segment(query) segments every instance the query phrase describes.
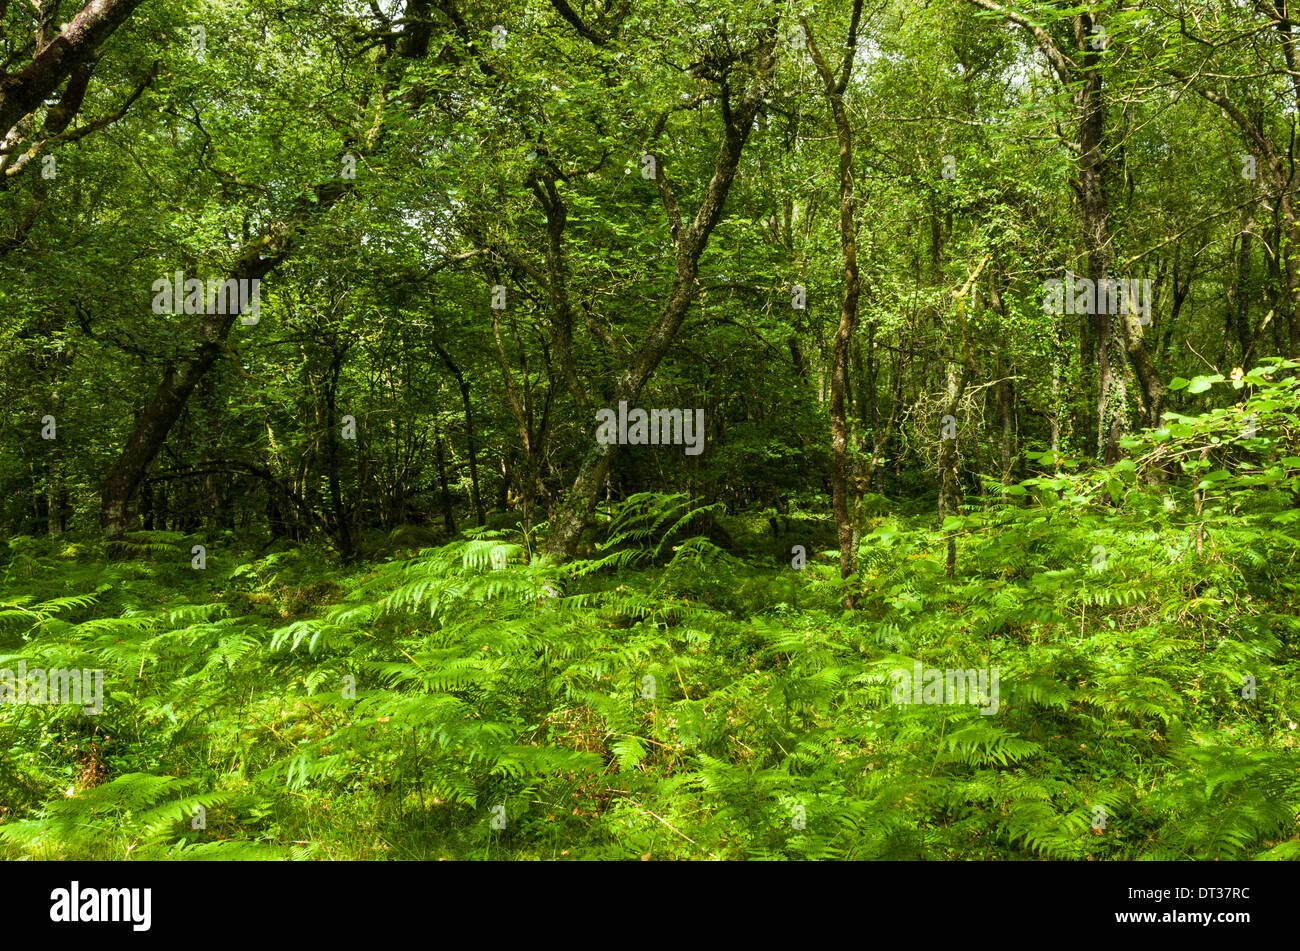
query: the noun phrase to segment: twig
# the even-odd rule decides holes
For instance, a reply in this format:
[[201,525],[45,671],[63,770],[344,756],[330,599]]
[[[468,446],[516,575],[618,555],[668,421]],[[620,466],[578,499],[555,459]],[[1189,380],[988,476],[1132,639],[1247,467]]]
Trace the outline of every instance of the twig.
[[[692,844],[698,846],[697,842],[678,830],[663,818],[634,800],[628,799],[629,803],[634,807],[642,810],[662,823],[672,831]],[[706,854],[716,860],[720,858],[715,854],[706,850]]]

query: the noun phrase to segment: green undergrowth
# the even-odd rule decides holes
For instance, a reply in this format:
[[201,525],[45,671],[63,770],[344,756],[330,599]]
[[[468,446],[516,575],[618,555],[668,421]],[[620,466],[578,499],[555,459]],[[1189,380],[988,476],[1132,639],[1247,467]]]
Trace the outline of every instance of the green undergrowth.
[[[63,540],[10,538],[0,572],[0,668],[102,668],[103,714],[72,705],[0,705],[0,858],[655,859],[1291,859],[1299,857],[1300,648],[1295,387],[1260,375],[1249,403],[1171,423],[1130,443],[1127,460],[1104,471],[1042,456],[1042,477],[991,490],[948,521],[876,513],[860,528],[859,575],[842,584],[836,553],[810,548],[805,568],[732,553],[690,530],[714,511],[682,496],[634,496],[601,525],[597,555],[559,567],[547,562],[521,534],[486,531],[385,562],[344,569],[310,548],[258,558],[208,543],[204,569],[192,567],[193,537],[135,534],[114,549]],[[893,671],[922,668],[997,670],[997,713],[973,704],[894,704]],[[954,577],[945,571],[948,537],[957,543]]]

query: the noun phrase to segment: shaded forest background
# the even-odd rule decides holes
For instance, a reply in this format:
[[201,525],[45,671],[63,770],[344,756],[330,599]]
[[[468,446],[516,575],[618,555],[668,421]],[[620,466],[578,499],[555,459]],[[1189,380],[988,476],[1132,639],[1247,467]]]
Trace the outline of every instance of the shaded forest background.
[[[1300,220],[1295,191],[1300,29],[1282,2],[1001,4],[986,0],[818,4],[602,0],[352,2],[0,2],[5,79],[0,91],[0,664],[105,669],[105,712],[0,704],[0,854],[42,857],[412,857],[1296,858],[1297,559],[1300,482]],[[1002,670],[1002,713],[890,702],[889,672],[914,665]],[[598,441],[597,412],[620,407],[703,409],[703,450]],[[259,282],[257,311],[157,305],[158,286],[181,280]],[[1146,304],[1052,308],[1048,281],[1149,285]]]

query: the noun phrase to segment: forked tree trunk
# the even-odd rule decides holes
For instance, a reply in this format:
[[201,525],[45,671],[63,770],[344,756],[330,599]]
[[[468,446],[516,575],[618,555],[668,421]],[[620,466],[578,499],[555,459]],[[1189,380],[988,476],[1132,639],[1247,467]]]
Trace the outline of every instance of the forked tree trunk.
[[[624,400],[633,405],[642,389],[674,342],[696,293],[699,261],[720,218],[744,148],[765,95],[765,85],[775,65],[775,22],[764,29],[756,55],[756,75],[751,76],[743,93],[732,103],[730,93],[723,99],[723,135],[715,165],[694,218],[688,223],[682,221],[677,199],[660,161],[656,163],[656,181],[671,228],[676,251],[675,277],[669,299],[615,388],[614,405]],[[615,443],[601,444],[593,441],[593,448],[588,451],[568,495],[552,518],[552,532],[546,549],[549,557],[562,562],[573,558],[620,447]]]

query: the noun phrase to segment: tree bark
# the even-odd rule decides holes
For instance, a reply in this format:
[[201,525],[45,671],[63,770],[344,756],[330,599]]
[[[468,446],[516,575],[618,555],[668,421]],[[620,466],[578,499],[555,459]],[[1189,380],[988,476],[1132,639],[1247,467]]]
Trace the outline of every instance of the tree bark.
[[[763,30],[755,56],[758,75],[751,78],[739,99],[733,106],[729,87],[723,82],[722,100],[723,135],[715,165],[694,219],[687,225],[682,221],[679,205],[661,161],[656,161],[656,180],[671,229],[676,250],[675,276],[670,296],[614,390],[614,405],[623,399],[632,404],[676,338],[695,294],[699,260],[720,218],[745,145],[763,101],[765,84],[773,69],[776,25],[774,21]],[[616,443],[597,444],[586,454],[576,478],[552,522],[552,533],[547,546],[547,553],[553,560],[566,561],[574,558],[582,533],[592,517],[599,494],[620,448]]]
[[[132,13],[143,0],[90,0],[73,19],[43,45],[38,41],[38,48],[30,63],[21,71],[0,78],[0,131],[7,133],[22,119],[42,106],[75,71],[92,60],[98,48]],[[73,93],[78,105],[81,97],[74,88]]]
[[[225,350],[224,343],[238,314],[203,314],[198,327],[199,345],[186,356],[168,364],[152,397],[140,413],[122,451],[106,476],[101,491],[101,527],[106,537],[112,538],[135,527],[138,522],[138,493],[148,468],[158,453],[196,386]],[[317,186],[315,200],[299,202],[292,225],[270,229],[244,250],[226,277],[232,280],[260,280],[288,256],[304,217],[327,210],[346,190],[334,183]]]
[[[856,248],[857,223],[854,206],[853,136],[843,98],[851,73],[863,0],[855,0],[843,59],[836,77],[819,50],[806,17],[801,19],[807,47],[821,78],[834,120],[838,151],[841,251],[845,283],[837,328],[833,340],[830,396],[831,464],[832,507],[835,521],[842,579],[848,579],[855,571],[854,535],[848,504],[849,489],[848,428],[846,401],[851,344],[856,331],[860,285]],[[856,598],[846,592],[842,606],[852,610]]]
[[339,547],[341,558],[346,565],[352,563],[357,556],[350,516],[342,496],[339,453],[340,436],[337,408],[337,389],[343,361],[347,350],[345,346],[335,350],[325,390],[326,472],[329,487],[334,535]]
[[444,449],[441,435],[435,428],[435,453],[444,523],[444,528],[449,536],[455,535],[457,531],[453,505],[448,483]]
[[477,457],[478,453],[470,395],[470,385],[463,373],[444,348],[435,340],[433,344],[435,350],[456,380],[461,396],[466,428],[467,453],[471,479],[471,499],[477,525],[481,527],[485,525],[486,519],[480,493]]
[[[1064,87],[1072,92],[1078,130],[1079,178],[1077,187],[1089,279],[1095,283],[1108,277],[1114,260],[1106,182],[1107,164],[1107,100],[1103,80],[1101,51],[1092,45],[1098,35],[1092,31],[1100,25],[1092,13],[1080,12],[1073,17],[1074,49],[1071,57],[1044,28],[1023,15],[992,0],[970,0],[976,5],[993,12],[1029,31]],[[1106,464],[1116,461],[1121,455],[1119,440],[1130,426],[1126,358],[1132,360],[1148,411],[1161,403],[1165,390],[1142,337],[1141,327],[1131,315],[1100,312],[1085,318],[1081,328],[1082,356],[1093,361],[1097,378],[1096,411],[1097,454]]]

